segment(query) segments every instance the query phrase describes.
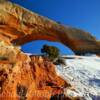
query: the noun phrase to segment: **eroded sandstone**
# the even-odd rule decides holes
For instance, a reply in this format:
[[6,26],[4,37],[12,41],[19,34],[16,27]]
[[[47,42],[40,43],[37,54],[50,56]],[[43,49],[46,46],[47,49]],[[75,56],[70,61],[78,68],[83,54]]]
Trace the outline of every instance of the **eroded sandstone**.
[[[23,8],[6,0],[0,0],[0,100],[78,100],[81,98],[77,97],[69,97],[64,95],[64,89],[66,88],[70,89],[71,85],[59,76],[56,74],[55,67],[51,62],[44,58],[40,56],[29,56],[22,52],[20,47],[19,46],[31,41],[36,40],[45,40],[61,42],[73,50],[75,53],[82,54],[89,52],[94,53],[100,53],[100,47],[99,43],[95,40],[95,38],[88,33],[83,31],[63,26],[53,21],[38,15]],[[17,44],[16,46],[14,45]]]
[[[55,65],[51,64],[53,63],[47,60],[47,59],[40,56],[29,56],[22,52],[19,47],[18,47],[11,45],[8,44],[4,42],[0,42],[0,63],[0,100],[75,100],[79,100],[79,96],[77,99],[74,99],[77,97],[70,97],[64,96],[64,89],[66,88],[70,88],[71,86],[69,83],[56,74],[55,67]],[[6,57],[6,59],[2,58],[5,57]],[[58,99],[56,99],[57,97]],[[59,95],[59,98],[58,97]]]
[[64,26],[53,21],[37,14],[30,11],[17,5],[6,0],[0,0],[0,40],[4,40],[8,43],[12,42],[13,43],[18,45],[22,45],[28,42],[36,40],[42,40],[55,41],[60,42],[67,46],[71,49],[77,54],[81,54],[90,53],[100,54],[100,45],[96,40],[90,33],[86,32],[83,31],[78,29],[72,28],[65,26]]

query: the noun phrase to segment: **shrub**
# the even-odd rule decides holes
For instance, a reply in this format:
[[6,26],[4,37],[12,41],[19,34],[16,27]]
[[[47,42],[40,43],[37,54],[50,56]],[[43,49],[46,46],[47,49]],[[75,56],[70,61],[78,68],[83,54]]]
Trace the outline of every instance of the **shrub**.
[[3,56],[0,56],[0,60],[8,60],[8,58]]
[[25,86],[19,85],[17,87],[17,93],[20,97],[20,100],[26,100],[26,98],[27,88]]
[[59,56],[59,49],[57,47],[53,46],[43,45],[43,49],[42,47],[41,52],[42,53],[52,61]]
[[66,66],[66,62],[64,58],[59,58],[53,63],[56,65],[61,65]]

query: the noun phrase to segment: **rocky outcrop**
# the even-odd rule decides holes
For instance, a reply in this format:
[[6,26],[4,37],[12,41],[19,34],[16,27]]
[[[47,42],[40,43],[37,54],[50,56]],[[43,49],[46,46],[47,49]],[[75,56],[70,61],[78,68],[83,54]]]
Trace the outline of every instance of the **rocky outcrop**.
[[67,46],[71,49],[77,54],[93,53],[98,54],[100,53],[100,46],[96,40],[92,35],[87,32],[85,32],[81,30],[64,26],[53,21],[38,15],[39,14],[34,13],[29,11],[24,8],[21,7],[6,0],[0,0],[0,40],[4,40],[8,43],[12,42],[12,43],[20,45],[22,45],[28,42],[36,40],[42,40],[55,41],[60,42]]
[[55,69],[55,65],[54,65],[46,59],[40,56],[29,56],[21,52],[20,48],[1,41],[0,44],[0,100],[79,100],[79,97],[69,97],[64,95],[64,89],[66,88],[70,88],[71,86],[70,84],[57,75]]

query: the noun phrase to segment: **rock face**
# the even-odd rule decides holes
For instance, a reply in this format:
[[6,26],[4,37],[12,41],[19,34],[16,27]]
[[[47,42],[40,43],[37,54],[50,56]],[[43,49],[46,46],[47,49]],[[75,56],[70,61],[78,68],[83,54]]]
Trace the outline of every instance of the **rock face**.
[[20,45],[22,45],[28,42],[36,40],[42,40],[55,41],[60,42],[67,46],[71,49],[77,54],[81,54],[90,53],[100,54],[100,46],[96,39],[87,32],[85,32],[81,30],[64,26],[57,23],[53,21],[38,15],[23,8],[17,5],[5,0],[0,0],[0,40],[4,40],[8,43],[12,42],[12,43]]
[[[72,98],[66,97],[64,95],[64,90],[65,88],[69,88],[72,86],[57,75],[55,71],[55,66],[50,62],[40,56],[29,56],[21,52],[20,48],[9,44],[4,42],[0,42],[0,100],[79,100],[79,98],[75,98],[71,97]],[[59,99],[58,97],[59,95]]]

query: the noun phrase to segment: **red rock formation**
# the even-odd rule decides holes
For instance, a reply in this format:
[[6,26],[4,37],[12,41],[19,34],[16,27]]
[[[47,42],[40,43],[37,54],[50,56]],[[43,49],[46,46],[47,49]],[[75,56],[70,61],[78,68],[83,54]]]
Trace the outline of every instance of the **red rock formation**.
[[[68,97],[62,96],[64,93],[64,89],[68,87],[70,87],[72,86],[56,74],[55,67],[52,63],[45,59],[40,56],[32,56],[30,57],[22,52],[21,51],[18,47],[15,47],[4,42],[0,42],[0,100],[79,100],[79,98],[77,99],[73,99]],[[58,95],[59,97],[59,99],[55,99],[57,98]]]
[[25,9],[20,7],[19,6],[5,0],[0,0],[0,100],[58,100],[56,96],[59,96],[59,100],[79,100],[79,98],[75,98],[71,97],[71,98],[64,96],[64,89],[72,86],[63,79],[56,74],[55,67],[52,63],[45,59],[40,56],[31,56],[31,57],[25,54],[21,51],[19,47],[11,45],[13,43],[21,45],[28,42],[35,40],[40,40],[42,39],[52,41],[56,41],[61,42],[72,49],[75,53],[79,53],[92,52],[98,53],[100,49],[97,42],[96,41],[90,34],[76,29],[72,29],[58,24],[57,23],[40,16]]
[[0,0],[0,36],[0,40],[5,40],[6,42],[10,42],[9,41],[16,44],[21,45],[31,41],[38,40],[42,40],[55,41],[60,42],[64,44],[74,51],[76,54],[93,53],[100,54],[100,46],[96,39],[87,32],[85,32],[81,30],[67,27],[59,24],[53,21],[38,15],[38,14],[33,13],[17,5],[12,3],[5,0]]

